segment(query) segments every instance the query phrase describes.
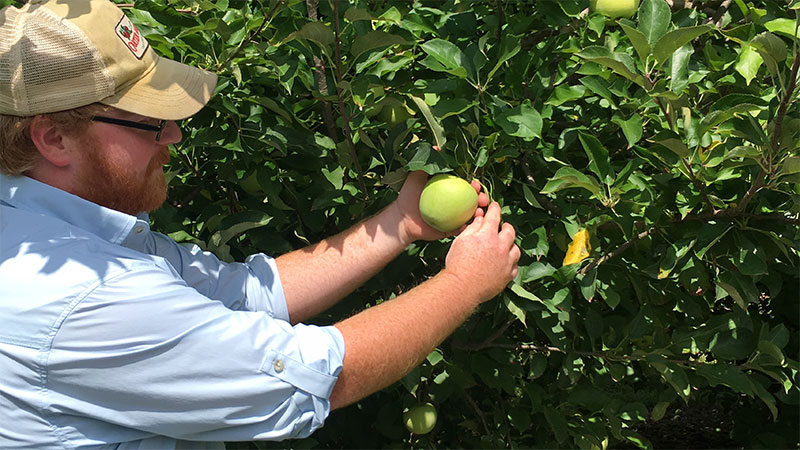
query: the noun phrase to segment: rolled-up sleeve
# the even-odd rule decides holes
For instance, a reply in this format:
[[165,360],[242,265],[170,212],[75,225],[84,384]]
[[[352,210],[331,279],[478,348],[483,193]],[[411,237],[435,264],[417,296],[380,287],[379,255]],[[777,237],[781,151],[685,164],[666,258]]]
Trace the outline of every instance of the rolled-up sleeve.
[[289,312],[275,261],[272,257],[260,253],[249,256],[244,262],[222,262],[213,253],[202,250],[199,246],[192,244],[179,244],[163,234],[150,231],[149,238],[143,244],[143,248],[136,249],[163,258],[170,263],[184,281],[203,295],[222,302],[230,309],[248,311],[263,311],[278,319],[289,321]]
[[330,395],[341,369],[345,350],[343,337],[336,328],[305,325],[294,326],[263,311],[235,311],[203,295],[179,278],[154,265],[138,263],[104,280],[75,299],[72,307],[57,325],[46,365],[46,408],[54,421],[67,415],[99,420],[127,429],[188,440],[277,440],[307,436],[322,425],[330,412]]

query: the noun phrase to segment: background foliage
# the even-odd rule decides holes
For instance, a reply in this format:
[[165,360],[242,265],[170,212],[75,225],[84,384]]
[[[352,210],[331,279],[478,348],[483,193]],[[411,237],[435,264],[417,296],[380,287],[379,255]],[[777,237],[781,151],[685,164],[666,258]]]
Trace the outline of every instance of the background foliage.
[[[588,11],[588,0],[489,1],[297,0],[137,0],[130,13],[159,54],[220,73],[218,92],[207,109],[182,124],[185,140],[175,150],[170,168],[170,202],[152,216],[157,228],[180,241],[194,241],[232,261],[259,250],[276,256],[344,229],[391,202],[407,170],[448,171],[480,180],[517,230],[522,254],[520,276],[497,299],[482,306],[468,322],[401,382],[351,407],[333,413],[326,426],[309,439],[288,443],[251,443],[237,446],[345,448],[370,447],[527,447],[572,448],[728,447],[797,448],[799,416],[800,160],[798,0],[643,0],[636,17],[616,21]],[[442,267],[448,242],[418,243],[318,322],[326,324],[405,291]],[[430,435],[410,436],[401,423],[402,408],[430,399],[439,409],[439,423]],[[587,259],[563,266],[568,245],[580,228],[588,231]]]

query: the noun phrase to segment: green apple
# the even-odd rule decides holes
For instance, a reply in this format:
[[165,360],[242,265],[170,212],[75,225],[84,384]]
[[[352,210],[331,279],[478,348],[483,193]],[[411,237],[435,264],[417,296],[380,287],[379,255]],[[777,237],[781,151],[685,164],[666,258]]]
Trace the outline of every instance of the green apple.
[[640,0],[590,0],[590,9],[606,16],[612,19],[623,17],[628,18],[634,15],[639,6]]
[[419,202],[419,210],[424,221],[432,227],[443,232],[450,232],[462,226],[472,218],[478,205],[478,197],[477,193],[470,183],[456,176],[447,174],[440,174],[431,178],[424,187]]
[[429,433],[434,427],[437,421],[437,412],[434,406],[430,403],[425,403],[407,409],[403,414],[403,420],[408,430],[413,433],[420,435]]

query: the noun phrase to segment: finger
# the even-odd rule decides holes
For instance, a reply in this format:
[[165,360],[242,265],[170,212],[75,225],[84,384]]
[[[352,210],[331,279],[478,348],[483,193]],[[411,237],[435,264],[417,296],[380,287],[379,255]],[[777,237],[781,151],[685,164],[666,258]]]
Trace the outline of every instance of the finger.
[[509,253],[509,256],[513,259],[515,266],[519,260],[521,256],[521,251],[519,247],[520,246],[514,245],[511,249]]
[[472,179],[471,184],[476,191],[477,193],[481,193],[482,189],[482,186],[479,181],[475,180],[473,180]]
[[478,195],[478,204],[479,206],[484,208],[488,206],[490,200],[487,194],[481,191]]
[[505,245],[510,245],[514,242],[516,235],[514,227],[510,223],[506,222],[502,224],[499,234],[502,243],[507,244]]
[[484,209],[479,207],[479,208],[476,209],[474,217],[482,217],[485,215],[485,211]]
[[499,230],[501,215],[501,209],[499,203],[495,202],[489,203],[489,205],[485,213],[482,227],[490,230],[495,233]]

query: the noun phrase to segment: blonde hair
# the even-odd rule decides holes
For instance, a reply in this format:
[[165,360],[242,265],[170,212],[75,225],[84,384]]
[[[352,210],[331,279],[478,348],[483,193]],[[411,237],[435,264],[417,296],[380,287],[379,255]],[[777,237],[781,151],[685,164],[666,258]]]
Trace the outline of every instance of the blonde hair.
[[[36,116],[13,116],[0,114],[0,172],[9,175],[21,175],[35,167],[41,157],[38,150],[30,138],[29,131],[31,123]],[[69,110],[52,113],[41,114],[48,117],[61,128],[63,132],[73,135],[81,133],[86,129],[89,120],[100,110],[108,107],[96,103]]]

